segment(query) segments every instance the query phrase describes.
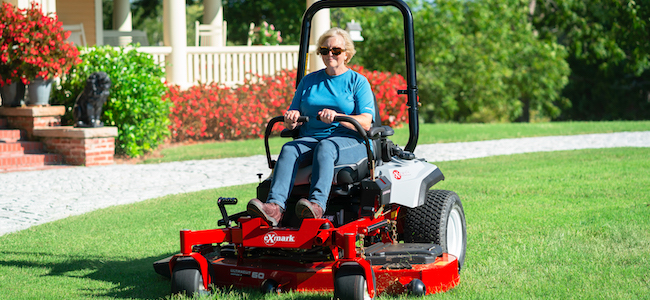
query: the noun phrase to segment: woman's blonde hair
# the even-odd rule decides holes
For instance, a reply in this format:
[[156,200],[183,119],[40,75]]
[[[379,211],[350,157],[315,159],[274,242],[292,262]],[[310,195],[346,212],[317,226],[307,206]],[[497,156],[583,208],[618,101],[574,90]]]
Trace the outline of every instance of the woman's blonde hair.
[[347,54],[347,58],[345,61],[346,66],[352,58],[356,52],[353,42],[348,32],[342,29],[337,27],[333,27],[320,36],[318,40],[318,48],[322,47],[329,38],[335,36],[339,36],[343,38],[345,46],[345,51]]

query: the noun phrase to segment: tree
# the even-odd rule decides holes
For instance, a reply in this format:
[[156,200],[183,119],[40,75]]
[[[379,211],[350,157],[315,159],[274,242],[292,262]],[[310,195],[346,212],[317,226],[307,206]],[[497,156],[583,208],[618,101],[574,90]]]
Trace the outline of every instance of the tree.
[[553,39],[567,48],[569,53],[568,61],[572,71],[569,83],[562,94],[572,100],[572,109],[567,111],[562,117],[568,119],[594,120],[611,119],[647,119],[650,115],[650,6],[641,4],[631,0],[537,0],[535,4],[534,19],[535,27],[544,38]]
[[224,13],[224,17],[228,24],[228,40],[235,44],[247,44],[249,25],[252,22],[259,26],[264,21],[275,26],[276,29],[281,31],[283,39],[283,44],[298,44],[300,36],[300,31],[302,20],[302,16],[306,8],[306,1],[279,1],[223,0]]
[[[433,3],[411,1],[415,22],[415,47],[417,64],[419,92],[423,116],[426,121],[497,122],[536,119],[556,118],[568,102],[559,95],[566,82],[569,70],[565,60],[566,50],[553,41],[536,38],[528,13],[528,2],[516,0],[501,1],[493,0],[474,1],[440,0]],[[404,65],[402,17],[396,10],[383,8],[370,13],[358,10],[351,12],[348,17],[363,21],[365,41],[358,45],[358,62],[367,68],[404,74]]]

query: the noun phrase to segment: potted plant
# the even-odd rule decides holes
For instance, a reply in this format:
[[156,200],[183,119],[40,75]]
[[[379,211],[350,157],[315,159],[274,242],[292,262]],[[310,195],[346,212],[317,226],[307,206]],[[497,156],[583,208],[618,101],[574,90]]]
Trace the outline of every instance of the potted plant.
[[[66,40],[70,33],[63,30],[62,25],[56,16],[52,17],[44,15],[38,4],[33,3],[29,9],[17,9],[9,3],[4,2],[0,9],[0,37],[1,41],[0,48],[0,85],[3,91],[3,106],[19,106],[21,98],[9,98],[13,95],[5,95],[4,90],[12,91],[10,87],[14,85],[20,97],[21,85],[28,86],[29,100],[28,105],[44,105],[48,104],[53,79],[67,73],[72,66],[80,62],[78,49]],[[24,86],[22,90],[24,95]]]

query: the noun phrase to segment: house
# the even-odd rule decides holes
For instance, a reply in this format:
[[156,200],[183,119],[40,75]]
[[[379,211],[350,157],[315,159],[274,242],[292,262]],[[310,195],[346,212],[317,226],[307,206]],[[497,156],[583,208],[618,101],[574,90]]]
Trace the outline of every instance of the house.
[[[167,81],[182,86],[190,86],[199,82],[220,82],[226,84],[242,82],[248,73],[270,75],[281,69],[293,69],[297,64],[298,46],[241,46],[227,47],[221,42],[223,38],[220,30],[215,30],[210,38],[211,46],[188,46],[186,42],[187,30],[186,26],[185,1],[177,0],[163,0],[164,47],[146,46],[137,49],[140,51],[150,53],[161,63],[165,63]],[[29,7],[31,2],[39,3],[45,12],[55,14],[64,25],[82,24],[87,46],[104,45],[109,37],[117,37],[120,43],[126,44],[139,34],[133,31],[131,21],[130,0],[113,0],[113,30],[103,30],[102,0],[1,0],[11,3],[20,8]],[[207,24],[220,29],[223,25],[223,12],[221,0],[203,0],[204,10],[203,24]],[[330,28],[329,10],[323,10],[314,17],[311,36],[313,43],[318,36]],[[316,55],[310,55],[310,69],[319,69],[324,67]],[[306,0],[308,6],[319,0]]]

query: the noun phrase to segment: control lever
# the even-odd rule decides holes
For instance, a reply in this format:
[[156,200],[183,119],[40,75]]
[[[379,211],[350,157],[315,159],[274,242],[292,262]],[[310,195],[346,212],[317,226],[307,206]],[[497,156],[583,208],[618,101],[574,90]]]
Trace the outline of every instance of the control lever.
[[238,202],[237,198],[227,198],[219,197],[217,203],[219,207],[221,213],[223,217],[223,219],[218,221],[218,226],[224,225],[228,228],[232,227],[231,226],[229,217],[225,207],[227,205],[234,205]]
[[391,150],[393,156],[397,156],[402,159],[408,160],[412,160],[415,159],[415,155],[411,152],[410,151],[406,151],[402,149],[398,146],[397,145],[393,145],[393,147]]

